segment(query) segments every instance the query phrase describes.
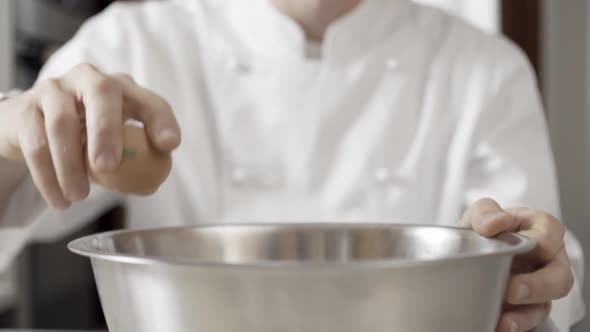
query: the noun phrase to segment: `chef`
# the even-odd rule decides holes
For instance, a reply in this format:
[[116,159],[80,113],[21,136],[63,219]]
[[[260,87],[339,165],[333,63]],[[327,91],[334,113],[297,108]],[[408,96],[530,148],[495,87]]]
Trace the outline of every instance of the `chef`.
[[[560,213],[554,166],[540,99],[533,73],[522,52],[502,37],[483,33],[459,19],[406,0],[179,0],[115,5],[85,24],[74,38],[51,58],[33,89],[7,97],[0,104],[0,268],[5,267],[32,234],[48,224],[85,222],[116,204],[125,204],[129,227],[255,221],[350,221],[413,222],[449,225],[462,224],[490,237],[504,231],[520,232],[539,241],[527,262],[540,268],[512,276],[506,295],[506,305],[497,331],[522,332],[551,325],[564,332],[584,315],[579,291],[583,259],[578,245],[557,219]],[[153,147],[165,154],[173,153],[173,169],[166,182],[150,197],[126,195],[89,184],[89,172],[116,172],[122,160],[123,125],[128,118],[142,123]],[[86,144],[89,163],[85,165],[84,148]]]

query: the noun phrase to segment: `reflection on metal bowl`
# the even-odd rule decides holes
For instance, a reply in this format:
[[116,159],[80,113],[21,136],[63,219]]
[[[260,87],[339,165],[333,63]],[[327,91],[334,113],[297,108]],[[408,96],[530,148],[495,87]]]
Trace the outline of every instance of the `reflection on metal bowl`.
[[91,258],[104,311],[111,332],[141,331],[146,332],[231,332],[310,331],[333,332],[384,331],[423,332],[439,331],[472,332],[494,331],[514,255],[528,251],[534,246],[533,241],[514,234],[503,234],[493,239],[486,239],[469,230],[434,226],[416,226],[385,224],[264,224],[216,225],[113,232],[86,237],[72,242],[70,250]]

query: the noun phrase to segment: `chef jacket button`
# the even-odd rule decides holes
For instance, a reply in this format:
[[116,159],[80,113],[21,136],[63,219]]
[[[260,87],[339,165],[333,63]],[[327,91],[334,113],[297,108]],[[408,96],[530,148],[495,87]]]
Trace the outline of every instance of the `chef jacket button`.
[[384,184],[388,183],[391,179],[391,174],[389,170],[387,168],[383,167],[378,167],[374,174],[375,183],[376,182],[379,184]]
[[388,58],[385,63],[386,70],[391,71],[393,71],[397,69],[399,65],[399,61],[396,59],[392,57],[393,58]]
[[231,171],[231,182],[236,186],[244,186],[248,181],[249,176],[245,169],[241,168],[236,168]]
[[251,74],[252,70],[252,66],[251,65],[247,63],[242,61],[236,60],[231,63],[231,66],[233,70],[240,74],[245,75]]

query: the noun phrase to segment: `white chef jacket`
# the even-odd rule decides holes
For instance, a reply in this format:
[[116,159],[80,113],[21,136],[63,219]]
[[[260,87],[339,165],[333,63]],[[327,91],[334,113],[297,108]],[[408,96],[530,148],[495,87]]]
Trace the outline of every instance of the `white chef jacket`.
[[[548,134],[533,73],[522,52],[502,37],[486,34],[458,19],[407,0],[368,0],[329,27],[322,44],[312,53],[301,28],[264,0],[181,0],[162,2],[114,5],[84,25],[75,38],[53,56],[42,72],[40,79],[62,75],[76,64],[88,61],[107,73],[126,72],[140,84],[164,96],[171,103],[183,131],[183,144],[174,154],[174,167],[168,181],[151,197],[123,197],[94,187],[90,198],[65,212],[48,211],[29,178],[18,188],[0,222],[0,265],[5,265],[31,235],[55,231],[59,224],[71,225],[88,220],[113,204],[125,203],[129,227],[258,221],[272,222],[295,221],[371,221],[455,225],[466,207],[480,197],[492,197],[504,206],[526,205],[559,215],[558,192]],[[551,316],[562,332],[584,315],[578,287],[568,298],[557,302]],[[580,281],[582,266],[581,250],[574,238],[567,239]]]

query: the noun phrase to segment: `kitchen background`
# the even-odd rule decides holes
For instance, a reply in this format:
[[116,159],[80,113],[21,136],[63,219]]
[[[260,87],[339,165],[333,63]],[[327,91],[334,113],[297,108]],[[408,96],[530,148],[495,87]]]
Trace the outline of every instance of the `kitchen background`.
[[[583,0],[555,1],[549,0],[416,0],[420,2],[440,7],[462,17],[492,33],[504,33],[524,49],[536,69],[545,102],[547,116],[558,168],[564,222],[581,240],[586,252],[590,253],[590,229],[585,225],[590,219],[590,121],[588,115],[590,111],[590,2]],[[68,225],[46,225],[52,232],[44,232],[44,237],[37,237],[20,256],[11,272],[0,276],[0,327],[89,329],[104,328],[104,323],[88,262],[67,252],[65,247],[68,240],[87,234],[122,227],[124,223],[124,210],[117,208],[82,228],[68,229]],[[101,11],[115,0],[0,0],[0,92],[16,88],[26,88],[33,84],[38,71],[52,51],[68,40],[88,17]],[[576,332],[590,331],[590,320],[588,318],[572,331]],[[590,303],[590,287],[586,287],[585,300]],[[586,258],[586,267],[590,266],[590,254]],[[590,273],[586,273],[586,284],[590,283]]]

